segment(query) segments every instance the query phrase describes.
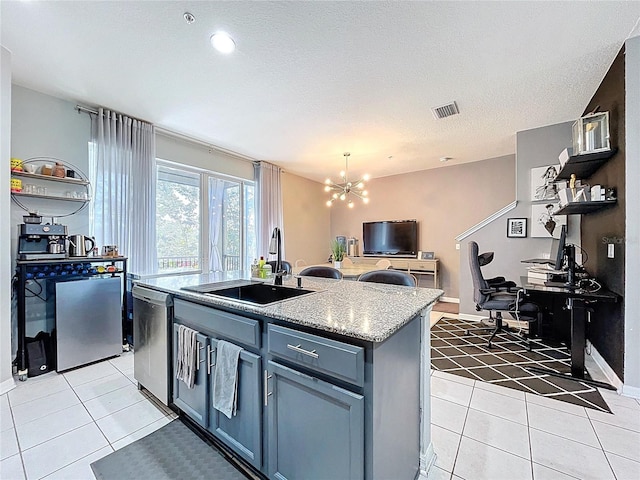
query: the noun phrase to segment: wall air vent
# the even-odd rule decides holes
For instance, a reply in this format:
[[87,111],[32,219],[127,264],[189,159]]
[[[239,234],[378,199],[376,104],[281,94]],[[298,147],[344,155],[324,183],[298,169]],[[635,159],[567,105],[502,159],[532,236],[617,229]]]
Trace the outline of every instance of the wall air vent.
[[431,108],[433,114],[436,119],[441,119],[458,114],[459,114],[459,110],[457,105],[455,101],[441,106]]

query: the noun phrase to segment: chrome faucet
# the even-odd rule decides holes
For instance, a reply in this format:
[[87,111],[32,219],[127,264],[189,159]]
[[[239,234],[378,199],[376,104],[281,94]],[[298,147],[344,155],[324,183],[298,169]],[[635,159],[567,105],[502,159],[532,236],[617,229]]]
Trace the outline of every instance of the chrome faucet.
[[281,247],[281,232],[279,228],[275,227],[272,234],[269,247],[269,254],[277,254],[277,257],[274,274],[274,285],[282,285],[284,272],[282,268]]

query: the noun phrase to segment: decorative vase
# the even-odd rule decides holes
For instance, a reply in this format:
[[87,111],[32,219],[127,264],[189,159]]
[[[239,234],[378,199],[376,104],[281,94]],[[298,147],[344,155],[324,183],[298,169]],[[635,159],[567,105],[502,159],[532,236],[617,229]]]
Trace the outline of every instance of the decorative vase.
[[334,268],[339,269],[340,269],[342,265],[342,261],[334,261]]

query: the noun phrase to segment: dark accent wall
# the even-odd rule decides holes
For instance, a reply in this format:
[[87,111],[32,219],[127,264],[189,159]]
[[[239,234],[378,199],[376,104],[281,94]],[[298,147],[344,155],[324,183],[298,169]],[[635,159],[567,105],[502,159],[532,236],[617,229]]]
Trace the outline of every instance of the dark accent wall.
[[[598,184],[616,188],[618,201],[616,206],[591,214],[582,216],[581,229],[581,245],[588,255],[588,260],[585,264],[586,270],[609,289],[620,295],[621,301],[616,304],[597,306],[590,325],[590,339],[592,343],[620,379],[624,380],[624,310],[622,306],[624,292],[625,236],[625,59],[623,47],[615,59],[606,75],[585,110],[585,114],[599,106],[598,112],[609,111],[611,145],[618,148],[618,153],[587,180],[590,185]],[[615,255],[613,259],[607,257],[607,243],[614,243]]]

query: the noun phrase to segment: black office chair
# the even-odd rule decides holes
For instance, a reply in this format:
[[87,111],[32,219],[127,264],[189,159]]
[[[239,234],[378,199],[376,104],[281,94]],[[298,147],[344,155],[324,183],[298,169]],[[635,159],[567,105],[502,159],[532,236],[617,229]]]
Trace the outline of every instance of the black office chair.
[[484,279],[481,267],[493,261],[493,252],[478,254],[478,244],[472,240],[469,244],[469,261],[474,287],[474,299],[477,311],[489,311],[490,319],[494,321],[494,326],[481,327],[468,329],[465,334],[469,335],[472,331],[492,331],[491,335],[488,341],[488,347],[491,348],[491,342],[497,333],[502,332],[516,337],[524,341],[529,349],[533,348],[530,339],[516,334],[505,328],[503,322],[502,312],[506,312],[519,321],[529,322],[529,337],[533,336],[536,326],[540,324],[539,320],[541,315],[537,305],[526,300],[522,290],[518,288],[514,282],[506,281],[504,277],[497,277],[490,279]]
[[383,283],[415,287],[417,284],[416,278],[412,275],[404,272],[391,270],[376,270],[368,272],[362,274],[358,277],[358,281],[367,282]]
[[[282,260],[284,261],[281,261],[281,269],[283,270],[286,275],[290,275],[292,272],[292,266],[290,262],[286,261]],[[276,265],[277,261],[268,261],[267,264],[271,265],[273,274],[274,273],[278,273],[276,271]]]
[[343,277],[342,273],[338,270],[332,267],[324,266],[311,266],[306,268],[299,273],[300,276],[308,276],[328,278],[338,279],[342,279]]

